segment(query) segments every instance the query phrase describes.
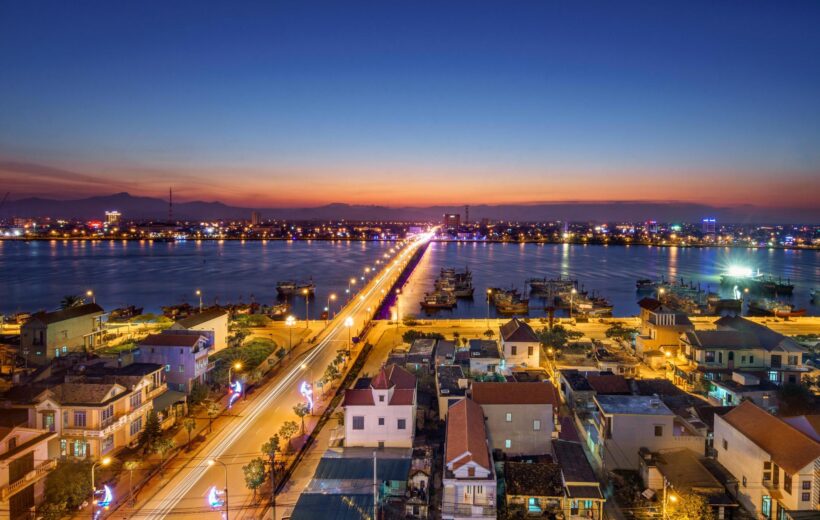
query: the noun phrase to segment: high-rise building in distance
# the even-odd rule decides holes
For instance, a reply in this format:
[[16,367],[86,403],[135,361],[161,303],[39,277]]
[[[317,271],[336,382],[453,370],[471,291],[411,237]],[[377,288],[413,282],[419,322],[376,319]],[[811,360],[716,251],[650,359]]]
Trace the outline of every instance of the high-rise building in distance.
[[260,225],[261,221],[261,216],[260,212],[256,211],[252,211],[251,213],[251,217],[250,222],[252,226],[256,226]]
[[120,224],[122,215],[119,211],[114,210],[110,211],[105,211],[105,221],[106,225],[111,226],[117,226]]
[[702,233],[705,235],[712,234],[716,234],[716,219],[712,217],[702,218]]
[[453,229],[457,230],[460,226],[460,214],[445,214],[443,217],[443,225],[445,229]]

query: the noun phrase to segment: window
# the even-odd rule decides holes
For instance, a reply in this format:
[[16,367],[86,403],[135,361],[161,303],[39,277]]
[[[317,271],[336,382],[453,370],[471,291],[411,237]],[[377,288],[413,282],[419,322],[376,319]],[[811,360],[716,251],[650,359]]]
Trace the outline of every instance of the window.
[[184,364],[180,364],[178,368],[178,370],[181,374],[182,373],[185,371]]
[[529,357],[533,356],[534,352],[534,347],[530,346],[529,348],[528,346],[528,355]]
[[783,485],[783,489],[788,493],[791,494],[792,488],[792,477],[784,471]]
[[66,439],[60,439],[60,455],[62,456],[66,456],[67,454],[67,443]]
[[751,355],[749,357],[749,363],[752,364],[754,363],[754,357],[755,356]]
[[86,427],[86,411],[74,411],[74,427]]
[[469,467],[468,470],[468,477],[474,477],[475,475],[475,468],[473,467]]
[[384,417],[379,417],[378,420],[378,425],[380,426],[384,426],[385,422],[385,421]]
[[802,482],[802,489],[805,490],[810,490],[811,488],[811,481],[807,480]]
[[515,356],[516,354],[517,356],[517,346],[512,346],[510,347],[511,355]]
[[380,402],[384,402],[385,398],[385,396],[383,395],[379,395],[379,400]]
[[508,413],[510,412],[506,413],[505,420],[507,422],[512,422],[512,413]]
[[130,423],[130,435],[133,436],[138,434],[142,429],[142,417],[139,417]]
[[798,356],[795,356],[791,355],[789,356],[788,357],[788,364],[793,366],[798,365]]
[[539,420],[534,420],[533,423],[533,430],[535,431],[539,431],[541,428],[541,421]]
[[728,441],[725,439],[723,439],[722,442],[722,446],[724,450],[728,450]]
[[44,429],[46,429],[50,432],[55,432],[56,430],[55,422],[55,418],[53,413],[47,413],[43,415],[43,425]]
[[355,430],[364,430],[364,417],[362,416],[354,416],[352,422],[352,429]]
[[782,364],[782,359],[781,355],[779,355],[773,354],[772,356],[771,354],[771,359],[770,366],[773,368],[780,368]]
[[510,439],[506,439],[505,442],[505,448],[509,449],[510,447],[511,449],[511,441]]
[[67,411],[63,411],[63,426],[64,428],[68,428],[69,426],[69,412]]
[[397,428],[400,430],[405,430],[406,428],[406,419],[398,419],[397,422]]
[[744,488],[747,487],[747,478],[744,476],[742,476],[742,485]]
[[67,346],[63,346],[62,349],[62,353],[64,353],[64,354],[68,352],[68,350]]
[[110,435],[105,438],[104,438],[102,442],[101,451],[102,453],[106,453],[111,450],[114,446],[114,435]]
[[60,350],[61,349],[57,348],[55,350],[55,357],[59,358],[60,356]]
[[741,357],[741,364],[745,364],[746,362],[746,357],[747,356],[743,355]]
[[807,493],[805,492],[801,494],[801,500],[804,501],[810,501],[811,499],[811,493]]
[[113,418],[114,412],[114,410],[113,405],[109,405],[109,406],[102,410],[101,413],[101,422],[104,424],[108,421]]
[[763,474],[763,480],[764,482],[769,481],[771,481],[772,477],[772,466],[771,461],[765,461],[764,463]]
[[140,389],[140,391],[134,394],[130,397],[130,405],[132,410],[138,408],[142,403],[142,392]]
[[715,361],[715,352],[713,351],[706,351],[705,354],[705,362],[710,363]]
[[75,440],[73,444],[73,452],[74,450],[73,456],[79,458],[85,458],[87,453],[87,444],[83,441],[79,440]]
[[165,366],[165,370],[166,372],[170,372],[171,368],[171,365],[170,364],[166,364]]
[[661,425],[655,425],[654,428],[654,435],[657,437],[662,437],[663,435],[663,426]]

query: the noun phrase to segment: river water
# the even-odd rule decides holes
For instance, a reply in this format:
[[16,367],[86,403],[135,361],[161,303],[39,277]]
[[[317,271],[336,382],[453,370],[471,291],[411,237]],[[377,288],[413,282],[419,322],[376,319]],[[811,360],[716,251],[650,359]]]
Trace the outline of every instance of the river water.
[[[337,310],[351,278],[364,276],[364,266],[373,266],[392,246],[391,242],[267,241],[190,241],[177,243],[105,241],[68,241],[0,242],[0,313],[56,308],[63,296],[93,290],[99,303],[107,309],[132,304],[156,313],[161,306],[186,302],[197,305],[196,289],[202,290],[204,303],[276,302],[276,281],[312,278],[317,286],[316,295],[309,303],[309,316],[317,318],[332,292],[340,297],[330,305]],[[820,251],[764,250],[717,248],[664,248],[640,246],[620,246],[459,243],[432,243],[404,289],[399,303],[401,314],[423,315],[418,303],[443,267],[470,268],[477,292],[473,301],[460,300],[455,310],[436,312],[439,317],[485,317],[488,310],[483,295],[487,287],[525,287],[524,280],[531,277],[574,276],[588,291],[595,291],[612,300],[616,317],[637,314],[636,278],[681,278],[718,289],[719,274],[732,264],[744,265],[791,280],[796,285],[792,303],[816,316],[820,310],[809,301],[809,288],[820,287]],[[293,301],[292,313],[301,319],[305,315],[304,299]],[[543,315],[544,301],[532,300],[531,316]]]

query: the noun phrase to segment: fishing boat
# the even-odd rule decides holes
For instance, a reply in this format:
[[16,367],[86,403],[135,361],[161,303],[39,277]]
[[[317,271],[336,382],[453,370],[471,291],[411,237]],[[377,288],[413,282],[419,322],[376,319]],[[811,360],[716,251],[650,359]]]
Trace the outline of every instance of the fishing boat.
[[452,293],[436,291],[432,293],[426,293],[420,304],[421,308],[426,310],[445,309],[451,309],[456,306],[456,298]]
[[555,296],[560,293],[569,291],[574,288],[578,289],[578,280],[567,277],[560,277],[556,279],[548,279],[544,277],[542,278],[532,278],[527,280],[526,282],[530,287],[532,293],[539,295]]
[[306,290],[308,295],[313,295],[316,287],[312,280],[308,281],[295,281],[290,280],[286,281],[282,281],[278,282],[276,287],[277,293],[281,296],[304,295]]
[[655,286],[654,282],[650,279],[638,279],[636,282],[636,288],[638,292],[650,292],[654,290]]
[[136,307],[133,305],[128,306],[114,309],[109,313],[109,320],[115,321],[120,320],[125,320],[141,315],[143,312],[143,307]]
[[794,309],[794,305],[767,298],[756,298],[749,301],[749,314],[753,315],[772,316],[783,318],[792,317],[798,317],[806,314],[806,309]]
[[273,318],[277,318],[285,316],[291,308],[290,304],[286,302],[282,302],[270,306],[262,311],[266,313]]
[[755,272],[748,268],[732,267],[728,272],[723,274],[720,279],[721,286],[731,288],[735,287],[740,290],[748,288],[750,292],[763,295],[789,295],[793,293],[794,289],[794,285],[787,279],[785,282],[779,278],[775,279],[773,276],[760,273],[759,271]]
[[739,313],[742,309],[743,299],[727,298],[721,298],[719,294],[715,293],[709,293],[707,296],[707,311],[712,314],[720,314],[725,311]]
[[458,271],[454,268],[442,268],[439,276],[435,283],[436,290],[449,291],[453,293],[456,298],[472,298],[474,293],[474,288],[472,282],[472,274],[467,266],[463,271]]
[[501,290],[503,289],[495,289],[492,294],[492,299],[498,313],[504,315],[527,314],[529,310],[529,300],[522,297],[517,289]]

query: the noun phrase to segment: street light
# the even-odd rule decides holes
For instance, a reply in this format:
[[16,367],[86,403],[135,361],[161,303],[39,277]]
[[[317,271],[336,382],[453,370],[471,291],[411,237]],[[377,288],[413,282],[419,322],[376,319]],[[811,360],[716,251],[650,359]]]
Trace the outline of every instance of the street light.
[[292,349],[292,334],[293,326],[295,325],[296,321],[295,317],[291,315],[286,318],[285,323],[288,328],[289,332],[289,345],[288,351],[289,353]]
[[238,361],[228,367],[228,382],[229,388],[232,384],[232,382],[231,373],[232,369],[239,370],[242,368],[242,363]]
[[353,318],[349,316],[345,319],[344,324],[345,326],[348,330],[348,353],[347,351],[348,356],[350,355],[352,338],[351,337],[351,329],[354,324],[354,322]]
[[573,305],[573,300],[574,296],[577,292],[576,288],[572,288],[570,292],[571,296],[570,297],[570,310],[569,315],[570,319],[572,319]]
[[229,520],[228,490],[228,470],[227,465],[223,462],[218,460],[212,459],[208,459],[207,464],[209,466],[213,466],[218,463],[218,464],[222,465],[225,471],[225,485],[224,489],[225,497],[224,507],[225,515],[225,520]]
[[673,503],[677,502],[678,498],[674,493],[668,492],[668,480],[664,476],[663,483],[663,494],[662,515],[661,520],[667,520],[667,502],[671,502]]
[[305,327],[307,330],[309,323],[309,295],[310,293],[308,289],[303,289],[303,295],[305,296],[306,318],[305,322]]
[[489,330],[490,324],[489,326],[490,306],[490,302],[492,293],[492,289],[488,288],[486,292],[487,292],[487,299],[486,297],[487,303],[487,327]]
[[327,319],[328,317],[328,320],[330,316],[331,302],[336,300],[337,297],[335,293],[331,293],[328,297],[328,301],[327,305],[326,310],[328,313]]
[[91,513],[92,520],[95,516],[96,493],[95,478],[95,470],[97,466],[107,466],[111,463],[112,459],[109,457],[104,457],[103,459],[92,464],[91,473],[92,502]]
[[92,298],[92,303],[96,303],[95,295],[93,291],[89,289],[86,292],[87,297]]
[[351,292],[351,286],[356,284],[356,278],[350,278],[349,282],[348,283],[347,293],[349,294],[353,294]]
[[196,296],[198,296],[199,300],[199,310],[200,314],[202,312],[203,304],[202,295],[202,291],[198,289],[195,292]]

